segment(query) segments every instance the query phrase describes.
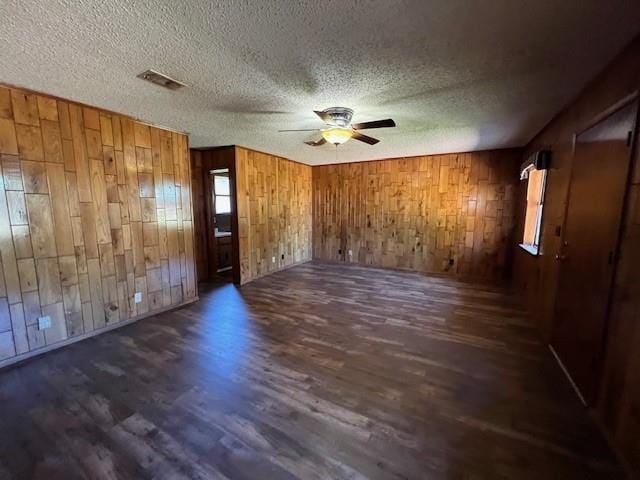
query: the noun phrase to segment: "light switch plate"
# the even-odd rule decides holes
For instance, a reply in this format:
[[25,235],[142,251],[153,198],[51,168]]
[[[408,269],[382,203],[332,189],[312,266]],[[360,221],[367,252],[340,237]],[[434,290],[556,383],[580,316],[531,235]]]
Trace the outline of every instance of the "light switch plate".
[[272,258],[272,263],[275,263],[276,262],[276,258],[274,255]]
[[47,315],[48,316],[39,317],[38,320],[38,330],[44,330],[50,328],[51,328],[51,317]]
[[351,256],[353,255],[352,250],[348,250],[348,255]]
[[137,304],[142,302],[142,292],[136,292],[134,295],[134,302]]

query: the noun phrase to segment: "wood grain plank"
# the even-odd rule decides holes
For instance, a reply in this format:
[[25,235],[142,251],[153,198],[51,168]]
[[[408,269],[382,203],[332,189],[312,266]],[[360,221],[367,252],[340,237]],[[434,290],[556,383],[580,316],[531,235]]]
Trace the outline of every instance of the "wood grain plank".
[[33,258],[25,258],[17,261],[18,270],[20,281],[20,288],[22,293],[38,290],[38,284],[35,266],[35,262]]
[[0,359],[4,360],[5,359],[15,356],[16,354],[15,346],[13,338],[13,333],[10,331],[0,332]]
[[60,126],[58,122],[47,120],[41,120],[41,129],[44,160],[48,162],[59,163],[64,164],[64,157],[62,139],[60,131]]
[[25,321],[24,312],[22,303],[17,303],[10,305],[11,325],[16,354],[18,355],[29,352],[29,343],[26,324]]
[[99,259],[87,259],[91,306],[93,322],[93,329],[98,329],[102,327],[106,324],[106,320],[105,311],[103,303],[103,297],[101,272]]
[[11,236],[7,234],[11,229],[7,200],[4,188],[4,182],[0,182],[0,230],[6,234],[0,236],[0,255],[4,277],[4,289],[10,304],[16,303],[21,301],[20,288],[20,284],[17,266],[15,251]]
[[16,124],[15,128],[19,153],[21,158],[28,160],[39,161],[44,161],[44,153],[42,135],[40,127]]
[[98,110],[89,107],[85,107],[82,109],[82,113],[85,127],[96,131],[100,131],[100,114]]
[[78,187],[78,195],[81,202],[92,202],[90,174],[89,173],[89,163],[86,140],[81,107],[70,103],[69,108],[69,117],[73,142],[73,147],[75,162],[75,169],[77,177]]
[[109,222],[108,204],[107,200],[106,185],[103,162],[98,160],[90,160],[90,171],[95,211],[96,211],[96,236],[98,244],[111,244],[111,228]]
[[13,118],[16,123],[21,124],[35,126],[40,126],[37,99],[37,95],[32,93],[11,89],[11,95]]
[[11,92],[9,88],[0,87],[0,118],[5,119],[13,120],[13,112],[11,102]]
[[46,165],[40,162],[26,161],[22,160],[20,165],[22,173],[24,189],[25,193],[47,194],[49,192],[46,171]]
[[0,155],[2,166],[2,172],[5,190],[23,190],[23,186],[21,169],[19,157],[12,155]]
[[0,118],[0,154],[18,155],[19,151],[18,146],[16,130],[14,122],[10,119],[6,119]]
[[33,257],[33,252],[30,233],[29,226],[27,225],[23,225],[19,226],[13,226],[11,227],[16,258],[26,258]]
[[129,215],[130,221],[141,221],[140,201],[137,166],[135,152],[135,142],[134,133],[135,123],[128,119],[122,119],[122,128],[124,156],[125,174],[127,184]]
[[11,225],[27,225],[28,223],[24,194],[22,191],[7,191],[6,194]]
[[53,122],[58,122],[59,118],[58,113],[58,109],[56,100],[54,98],[46,97],[38,95],[36,98],[39,116],[40,120],[47,120]]
[[35,258],[51,257],[55,257],[57,253],[53,223],[53,215],[51,209],[49,195],[39,194],[25,194],[26,199],[33,250]]
[[65,175],[64,166],[60,164],[52,164],[48,163],[46,168],[54,225],[54,231],[55,243],[58,255],[62,256],[74,254],[73,242],[68,235],[72,232],[69,205],[69,201],[67,193],[67,179]]

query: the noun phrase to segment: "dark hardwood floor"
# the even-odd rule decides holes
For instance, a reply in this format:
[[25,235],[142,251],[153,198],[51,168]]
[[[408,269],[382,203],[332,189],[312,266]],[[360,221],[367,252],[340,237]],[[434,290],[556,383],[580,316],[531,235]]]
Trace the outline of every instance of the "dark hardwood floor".
[[550,354],[512,297],[499,288],[404,272],[324,264],[306,264],[254,281],[240,289],[228,283],[201,289],[201,301],[73,345],[0,372],[0,478],[67,479],[137,478],[320,479],[569,479],[622,478],[616,461]]

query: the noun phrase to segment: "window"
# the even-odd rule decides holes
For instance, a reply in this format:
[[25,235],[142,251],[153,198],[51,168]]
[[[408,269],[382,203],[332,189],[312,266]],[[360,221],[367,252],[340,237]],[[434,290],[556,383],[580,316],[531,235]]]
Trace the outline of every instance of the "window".
[[230,188],[228,172],[218,174],[215,170],[214,172],[213,179],[213,189],[215,214],[227,214],[231,213]]
[[524,232],[521,247],[534,255],[538,254],[542,222],[542,214],[543,210],[547,171],[546,169],[538,170],[531,166],[522,172],[522,176],[527,182],[526,210],[525,215]]

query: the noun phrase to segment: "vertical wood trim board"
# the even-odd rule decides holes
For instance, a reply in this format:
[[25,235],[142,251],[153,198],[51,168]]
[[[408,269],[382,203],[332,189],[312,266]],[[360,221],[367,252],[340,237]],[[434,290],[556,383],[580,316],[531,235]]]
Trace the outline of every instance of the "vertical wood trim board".
[[205,194],[204,182],[206,169],[206,163],[203,159],[203,152],[196,150],[191,150],[192,188],[193,204],[194,233],[197,279],[201,281],[209,278],[209,266],[207,234],[207,213],[206,204],[209,200]]
[[318,259],[449,274],[498,280],[504,278],[510,271],[511,244],[516,221],[515,196],[521,152],[517,150],[491,151],[414,157],[355,163],[318,166],[313,168],[313,257]]
[[241,284],[293,265],[311,260],[311,232],[312,226],[311,203],[311,185],[312,167],[279,157],[236,146],[236,178],[240,257]]
[[[0,87],[0,344],[0,363],[71,340],[134,318],[182,304],[197,297],[196,287],[191,196],[191,177],[187,137],[134,121],[130,118],[23,90]],[[51,316],[52,327],[45,330],[38,330],[38,316]],[[142,303],[133,302],[135,292],[142,292]]]

